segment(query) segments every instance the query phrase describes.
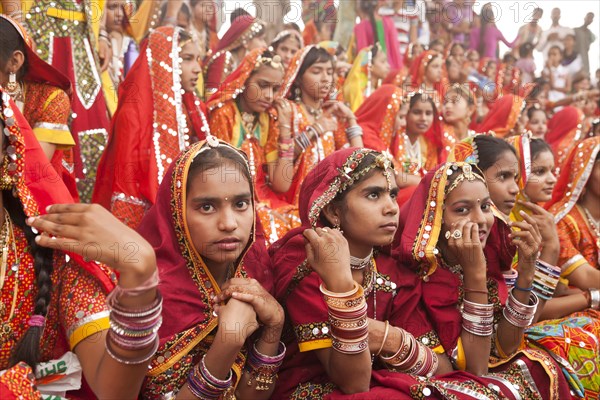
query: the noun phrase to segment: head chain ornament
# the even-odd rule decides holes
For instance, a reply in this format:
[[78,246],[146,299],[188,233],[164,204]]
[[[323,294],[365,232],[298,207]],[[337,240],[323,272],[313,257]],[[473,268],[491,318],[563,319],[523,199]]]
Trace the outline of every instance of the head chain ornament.
[[344,166],[343,168],[338,168],[342,182],[338,191],[338,193],[342,193],[359,180],[374,168],[378,168],[382,169],[388,185],[388,190],[391,190],[392,183],[392,174],[389,169],[394,169],[393,164],[387,153],[380,153],[372,163],[357,171],[355,169],[357,168],[359,163]]
[[477,179],[483,182],[487,186],[485,179],[481,175],[477,173],[473,172],[473,167],[470,163],[465,163],[461,166],[453,163],[449,163],[446,172],[449,177],[455,173],[460,174],[450,184],[447,188],[446,192],[446,196],[450,194],[459,184],[466,180],[467,181],[472,182]]

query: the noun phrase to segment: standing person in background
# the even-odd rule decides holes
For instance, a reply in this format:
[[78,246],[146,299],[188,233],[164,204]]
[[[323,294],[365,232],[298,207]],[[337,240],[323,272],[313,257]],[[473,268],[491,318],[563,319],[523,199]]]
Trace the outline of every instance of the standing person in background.
[[552,24],[550,28],[543,32],[538,43],[536,47],[537,50],[542,52],[544,57],[544,61],[546,62],[548,57],[548,53],[551,48],[557,45],[561,46],[561,41],[565,38],[568,33],[570,28],[565,27],[560,25],[559,22],[561,15],[561,10],[558,8],[554,8],[551,13]]
[[533,56],[533,45],[529,42],[522,44],[519,48],[519,54],[520,58],[516,61],[515,65],[521,72],[521,80],[522,86],[533,82],[535,78],[535,72],[536,68],[535,63]]
[[506,39],[503,34],[496,25],[497,18],[494,12],[494,5],[491,3],[487,3],[482,7],[481,14],[481,27],[474,27],[471,31],[471,37],[470,48],[478,50],[481,57],[488,57],[495,60],[498,59],[498,42],[501,41],[507,46],[512,49],[518,40],[518,36],[511,43]]
[[575,75],[581,70],[582,66],[582,60],[577,50],[576,37],[572,28],[563,41],[564,48],[563,51],[563,57],[561,63],[562,66],[564,66],[572,82]]
[[542,29],[539,25],[539,21],[543,15],[543,9],[537,7],[533,12],[530,22],[526,24],[519,28],[518,35],[518,45],[521,46],[528,43],[535,47],[538,43],[542,34]]
[[592,24],[594,17],[594,13],[590,12],[585,15],[584,23],[581,27],[575,28],[575,39],[576,47],[577,51],[581,57],[582,61],[582,69],[588,74],[590,73],[589,62],[589,52],[591,44],[596,40],[595,36],[588,27]]

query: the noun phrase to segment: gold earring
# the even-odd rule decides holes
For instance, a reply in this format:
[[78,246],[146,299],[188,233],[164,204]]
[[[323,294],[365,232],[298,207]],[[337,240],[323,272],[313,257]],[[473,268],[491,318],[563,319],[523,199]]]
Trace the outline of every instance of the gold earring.
[[16,92],[18,86],[16,78],[16,74],[14,72],[10,72],[9,75],[9,80],[7,84],[7,91],[10,92]]

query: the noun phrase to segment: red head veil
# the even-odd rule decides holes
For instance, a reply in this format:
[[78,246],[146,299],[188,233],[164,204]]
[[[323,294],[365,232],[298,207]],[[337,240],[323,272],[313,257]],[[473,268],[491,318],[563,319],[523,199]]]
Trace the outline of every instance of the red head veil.
[[556,157],[556,163],[560,168],[572,148],[582,137],[582,123],[585,116],[582,111],[575,107],[571,106],[567,106],[553,115],[548,124],[548,130],[545,139],[552,149]]
[[507,136],[509,132],[513,129],[525,104],[524,99],[518,96],[510,95],[506,95],[497,100],[492,106],[490,110],[482,122],[478,127],[478,132],[484,132],[493,131],[497,136],[502,138]]
[[34,50],[35,46],[33,41],[25,29],[17,22],[6,15],[0,14],[0,18],[4,19],[11,23],[25,42],[25,49],[28,68],[25,76],[25,80],[30,82],[43,83],[60,88],[68,94],[71,95],[71,83],[68,78],[61,73],[52,66],[41,59]]
[[216,90],[221,82],[224,75],[232,71],[224,71],[227,63],[228,52],[246,44],[250,40],[264,31],[264,26],[261,21],[249,15],[244,15],[235,19],[228,30],[220,40],[216,48],[211,50],[211,53],[207,58],[204,65],[206,80],[205,85],[208,90]]
[[[6,135],[10,149],[6,148],[9,159],[8,173],[14,183],[13,193],[19,200],[27,217],[37,216],[45,213],[48,206],[55,204],[74,203],[73,199],[60,177],[48,161],[32,130],[18,108],[6,93],[2,92],[0,85],[1,99],[0,125],[4,128],[1,133]],[[76,262],[99,281],[106,291],[110,291],[114,286],[114,274],[107,267],[91,262],[87,262],[79,255],[71,253],[66,253]]]
[[358,109],[355,114],[359,124],[363,129],[363,138],[364,146],[379,151],[387,151],[394,147],[392,141],[394,136],[395,118],[402,104],[402,89],[392,84],[385,84],[380,87],[370,96],[369,96]]
[[573,148],[565,162],[558,181],[553,192],[552,199],[545,206],[555,217],[556,224],[569,213],[577,203],[588,181],[595,163],[597,155],[600,151],[600,136],[596,136],[582,141]]

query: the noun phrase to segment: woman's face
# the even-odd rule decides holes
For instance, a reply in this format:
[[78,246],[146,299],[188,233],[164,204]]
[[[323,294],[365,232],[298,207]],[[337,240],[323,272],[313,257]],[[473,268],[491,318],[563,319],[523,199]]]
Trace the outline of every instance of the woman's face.
[[386,54],[382,51],[378,51],[372,62],[372,76],[376,79],[382,79],[382,80],[386,78],[390,71],[390,66],[388,62]]
[[558,66],[558,64],[560,64],[562,58],[560,50],[557,48],[551,48],[548,53],[548,60],[550,65],[554,66]]
[[255,72],[250,76],[245,85],[246,89],[242,94],[242,99],[247,112],[260,113],[265,111],[272,105],[275,95],[279,91],[284,75],[283,69],[275,69],[268,65],[263,65]]
[[393,171],[388,170],[391,175],[391,192],[389,189],[388,182],[381,169],[377,168],[367,178],[354,185],[345,196],[343,204],[338,211],[341,230],[348,241],[351,249],[369,249],[375,246],[383,246],[391,243],[397,230],[399,217],[399,208],[396,200],[398,188],[395,182]]
[[200,61],[200,51],[197,44],[195,42],[191,41],[184,46],[180,52],[179,56],[181,59],[181,81],[182,87],[185,92],[192,92],[195,90],[199,75],[202,71]]
[[279,43],[275,51],[281,58],[286,69],[294,56],[300,49],[300,44],[294,35],[290,35]]
[[190,178],[186,202],[186,220],[193,246],[205,262],[208,267],[223,268],[234,262],[239,258],[250,239],[254,217],[254,212],[250,184],[239,168],[233,161],[226,160],[219,167],[200,172]]
[[531,170],[531,174],[527,182],[525,189],[525,194],[532,202],[539,203],[543,203],[547,202],[551,199],[553,190],[557,180],[553,172],[555,169],[554,155],[549,151],[541,151],[532,161]]
[[519,191],[517,180],[519,173],[519,166],[518,161],[515,155],[512,151],[504,151],[493,165],[488,168],[484,173],[492,201],[499,211],[506,215],[509,215],[516,202],[516,197]]
[[531,131],[534,138],[538,138],[543,139],[547,131],[547,118],[545,112],[542,110],[538,110],[533,112],[529,120],[527,125],[527,129]]
[[259,48],[267,47],[267,44],[265,40],[265,36],[263,32],[262,34],[259,35],[254,37],[248,41],[246,48],[248,52],[253,50]]
[[325,62],[316,62],[308,68],[300,79],[300,88],[303,94],[306,94],[315,100],[322,100],[326,98],[332,88],[334,76],[334,69],[333,64],[330,60]]
[[445,96],[442,108],[443,117],[445,121],[449,124],[453,124],[459,121],[466,121],[469,117],[471,113],[470,106],[469,108],[468,100],[465,96],[455,92],[450,92]]
[[457,60],[453,58],[449,63],[448,67],[447,68],[448,80],[451,82],[459,82],[461,77],[461,64]]
[[437,83],[441,81],[442,73],[442,66],[443,62],[441,57],[435,56],[433,60],[430,61],[426,69],[425,75],[425,79],[428,83],[432,84]]
[[425,134],[432,126],[434,117],[434,113],[432,105],[430,101],[421,99],[416,101],[413,106],[409,110],[406,119],[406,129],[408,133],[419,136]]
[[193,18],[198,21],[202,21],[206,23],[210,22],[214,16],[216,12],[215,5],[212,0],[201,0],[196,3],[193,9]]
[[474,51],[473,51],[469,53],[468,59],[470,66],[470,68],[477,70],[478,69],[479,61],[480,61],[478,52]]
[[459,64],[461,67],[465,60],[465,51],[463,47],[459,45],[454,45],[451,50],[451,54],[456,60]]
[[401,130],[406,127],[407,123],[408,104],[407,103],[403,103],[400,107],[396,115],[394,128],[396,132],[397,131]]
[[420,55],[424,50],[423,46],[419,43],[415,43],[412,49],[412,59],[414,59]]
[[123,32],[124,8],[126,1],[124,0],[107,0],[106,5],[106,18],[105,27],[108,32]]
[[497,67],[496,62],[492,61],[491,61],[486,65],[486,69],[485,73],[486,77],[487,77],[492,80],[495,80],[497,73]]
[[484,247],[494,222],[494,218],[491,207],[492,203],[489,192],[484,183],[478,180],[470,181],[465,181],[462,182],[446,196],[444,203],[443,221],[441,230],[440,240],[445,241],[445,232],[454,230],[453,224],[465,219],[470,222],[477,223],[479,232],[479,240]]

